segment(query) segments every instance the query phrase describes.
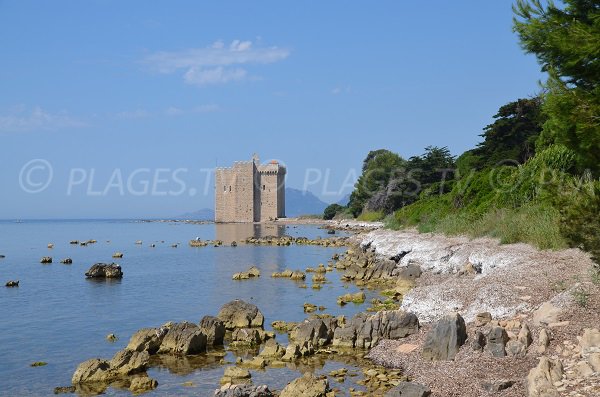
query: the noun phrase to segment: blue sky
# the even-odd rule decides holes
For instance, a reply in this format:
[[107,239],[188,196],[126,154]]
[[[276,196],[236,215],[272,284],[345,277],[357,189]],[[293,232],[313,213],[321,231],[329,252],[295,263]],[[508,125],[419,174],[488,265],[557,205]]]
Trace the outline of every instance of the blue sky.
[[421,153],[426,145],[447,146],[457,155],[474,146],[501,104],[539,92],[538,81],[543,78],[534,57],[524,55],[511,28],[511,0],[403,2],[398,1],[208,2],[185,1],[0,1],[0,117],[1,183],[0,218],[146,217],[175,215],[213,205],[213,191],[208,169],[248,158],[257,151],[263,160],[278,158],[288,166],[288,187],[307,188],[329,203],[347,193],[365,155],[371,149],[388,148],[406,157]]

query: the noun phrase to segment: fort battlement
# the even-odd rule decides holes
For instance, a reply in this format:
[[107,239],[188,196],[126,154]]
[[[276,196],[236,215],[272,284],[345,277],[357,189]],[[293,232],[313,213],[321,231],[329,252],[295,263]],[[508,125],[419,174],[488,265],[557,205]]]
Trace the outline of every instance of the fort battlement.
[[258,156],[254,155],[252,161],[235,161],[231,167],[217,167],[215,174],[216,179],[215,188],[215,222],[260,222],[285,217],[285,180],[286,168],[275,160],[265,164],[260,164]]

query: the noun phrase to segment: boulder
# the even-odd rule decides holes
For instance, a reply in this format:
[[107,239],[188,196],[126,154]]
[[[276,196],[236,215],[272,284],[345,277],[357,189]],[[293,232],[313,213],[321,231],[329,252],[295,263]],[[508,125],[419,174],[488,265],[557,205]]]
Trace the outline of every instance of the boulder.
[[209,346],[223,345],[223,341],[225,334],[225,327],[224,322],[216,317],[212,316],[204,316],[201,320],[199,324],[202,331],[207,337],[207,342]]
[[256,346],[262,344],[262,339],[261,334],[258,329],[254,328],[238,328],[233,331],[232,336],[232,346]]
[[301,377],[297,378],[285,387],[280,394],[280,397],[325,397],[330,390],[328,381],[326,377],[316,377],[310,373],[306,373]]
[[482,327],[486,325],[492,320],[492,316],[491,313],[487,312],[483,312],[478,314],[477,314],[475,318],[475,326],[478,327]]
[[563,368],[562,363],[558,360],[551,360],[545,357],[542,357],[537,366],[530,371],[527,378],[527,388],[529,397],[558,397],[559,394],[554,385],[554,383],[561,381],[563,374]]
[[341,347],[372,348],[382,339],[399,339],[418,332],[419,324],[417,317],[412,313],[408,313],[399,309],[400,310],[381,311],[371,315],[364,313],[359,313],[344,327],[336,328],[333,334],[333,345]]
[[102,382],[114,378],[114,374],[111,373],[110,364],[108,361],[96,358],[82,362],[77,368],[72,377],[72,384],[76,384],[88,382]]
[[42,257],[40,261],[40,263],[45,264],[53,263],[52,262],[52,257]]
[[[357,327],[356,348],[362,348],[366,349],[374,347],[381,339],[391,339],[395,340],[403,338],[419,332],[419,322],[415,314],[398,309],[400,310],[381,311],[369,316],[365,316],[362,326]],[[361,318],[361,314],[356,316],[357,320]],[[355,322],[354,318],[351,322]]]
[[225,304],[221,308],[217,316],[224,324],[226,329],[232,330],[236,328],[263,328],[264,322],[264,317],[262,313],[255,305],[246,302],[238,299]]
[[506,345],[509,340],[506,330],[502,327],[496,326],[492,327],[488,334],[487,339],[486,349],[495,357],[502,357],[506,356]]
[[114,258],[123,258],[124,255],[122,254],[124,253],[118,252],[115,253],[111,256]]
[[146,376],[141,377],[136,377],[132,378],[130,383],[129,390],[134,394],[139,394],[144,393],[150,391],[154,389],[158,386],[158,382],[156,380]]
[[116,353],[114,357],[109,361],[98,359],[91,359],[84,362],[79,365],[72,377],[72,384],[76,384],[92,382],[106,382],[133,374],[144,372],[148,366],[149,360],[149,354],[146,352],[138,352],[125,349]]
[[73,262],[71,258],[65,258],[60,261],[61,264],[72,264]]
[[289,343],[284,354],[281,359],[283,361],[293,361],[300,357],[304,357],[312,355],[315,351],[312,342],[306,341],[300,344],[296,343]]
[[517,337],[517,340],[527,348],[532,344],[533,340],[532,334],[528,325],[527,324],[523,324],[519,333]]
[[397,386],[386,393],[384,397],[427,397],[431,396],[431,391],[428,387],[418,383],[412,382],[402,382]]
[[110,361],[110,370],[120,375],[131,375],[145,371],[149,362],[149,354],[146,352],[141,352],[124,349],[116,353]]
[[472,339],[471,344],[472,350],[482,352],[484,349],[486,345],[486,340],[485,336],[481,331],[477,331]]
[[263,349],[260,353],[259,356],[267,358],[281,358],[285,353],[285,349],[280,345],[273,339],[269,339],[265,344]]
[[542,329],[539,334],[538,341],[538,345],[537,349],[538,353],[544,353],[549,345],[550,343],[550,338],[548,333],[546,329]]
[[445,316],[436,323],[427,335],[423,347],[422,355],[425,359],[434,360],[453,360],[460,348],[467,339],[466,327],[464,319],[457,313],[453,313]]
[[579,345],[581,352],[582,357],[586,357],[591,354],[596,353],[600,353],[600,331],[594,327],[594,329],[586,328],[580,340]]
[[156,353],[159,349],[166,333],[166,330],[162,330],[158,328],[144,328],[137,331],[130,339],[128,344],[126,348],[133,351],[138,351],[140,352],[145,351],[152,355]]
[[524,344],[517,340],[510,340],[506,345],[505,352],[506,350],[506,355],[512,357],[524,357],[527,353],[527,348]]
[[164,354],[164,353],[181,355],[196,354],[201,353],[206,351],[207,343],[207,336],[201,331],[200,327],[195,324],[187,322],[181,322],[173,325],[165,335],[159,348],[158,353]]
[[225,368],[224,374],[221,380],[221,384],[234,383],[246,383],[251,377],[250,372],[246,369],[235,366],[230,366]]
[[228,383],[223,386],[215,391],[214,396],[217,397],[274,397],[275,395],[270,391],[266,385],[255,386],[248,384],[234,384]]
[[122,278],[123,274],[121,266],[115,263],[108,264],[102,263],[97,263],[90,267],[88,271],[84,274],[88,278]]
[[336,347],[354,348],[356,344],[356,331],[357,333],[356,327],[352,326],[353,325],[349,325],[344,327],[339,327],[335,329],[333,339],[333,346]]
[[549,302],[545,302],[534,312],[533,317],[533,324],[537,326],[548,325],[553,323],[557,323],[562,312],[562,310],[556,307]]
[[18,287],[19,285],[19,280],[11,280],[7,282],[6,282],[5,286],[8,287]]
[[334,318],[334,322],[329,321],[328,323],[330,326],[329,328],[322,319],[312,319],[301,323],[293,329],[290,335],[290,339],[298,343],[309,341],[316,347],[321,347],[330,343],[333,337],[335,328],[337,328],[337,322]]
[[404,267],[398,271],[398,276],[403,279],[413,280],[418,278],[422,275],[422,270],[420,266],[415,264],[409,264],[405,267]]

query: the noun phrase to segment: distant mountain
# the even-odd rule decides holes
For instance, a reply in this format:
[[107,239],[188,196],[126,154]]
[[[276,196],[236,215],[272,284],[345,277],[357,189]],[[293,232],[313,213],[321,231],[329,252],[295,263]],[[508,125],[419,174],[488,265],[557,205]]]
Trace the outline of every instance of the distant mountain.
[[208,220],[213,221],[215,217],[215,213],[213,209],[208,208],[204,208],[197,211],[192,212],[183,214],[174,218],[174,219],[189,220]]
[[302,215],[321,215],[325,209],[329,204],[321,200],[312,193],[308,191],[303,191],[292,188],[285,188],[285,211],[287,217],[296,217]]

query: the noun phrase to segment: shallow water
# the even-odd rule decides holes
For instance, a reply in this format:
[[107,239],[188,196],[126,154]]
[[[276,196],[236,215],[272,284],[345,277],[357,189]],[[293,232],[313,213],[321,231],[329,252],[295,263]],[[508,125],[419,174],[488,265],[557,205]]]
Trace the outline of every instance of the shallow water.
[[[204,239],[240,240],[248,236],[283,235],[314,237],[327,235],[317,227],[297,226],[222,225],[121,221],[26,221],[22,223],[0,220],[0,256],[0,281],[21,280],[18,288],[0,287],[0,395],[52,395],[53,387],[70,385],[71,376],[79,363],[93,357],[109,358],[126,345],[129,338],[138,328],[158,326],[168,321],[198,321],[205,315],[215,315],[224,303],[239,298],[256,304],[264,314],[267,330],[273,320],[300,321],[308,316],[302,311],[305,302],[326,306],[329,314],[351,316],[366,309],[366,305],[337,306],[336,299],[341,294],[358,291],[357,287],[340,281],[339,273],[327,273],[329,284],[318,290],[303,289],[291,280],[270,278],[270,273],[288,268],[302,270],[328,261],[333,254],[345,249],[313,246],[253,246],[192,248],[186,243],[197,236]],[[193,360],[180,359],[151,368],[147,373],[159,382],[158,389],[146,395],[212,395],[223,373],[223,367],[204,358]],[[101,282],[85,279],[84,273],[94,263],[115,261],[123,267],[124,277],[118,281]],[[297,368],[286,368],[252,372],[254,383],[280,388],[299,375]],[[245,270],[253,264],[261,270],[261,278],[241,281],[230,280],[233,273]],[[342,360],[309,365],[320,373],[352,364]],[[98,243],[86,246],[70,245],[69,240],[97,239]],[[109,395],[130,395],[129,391],[111,387],[105,392]],[[52,256],[54,263],[46,265],[39,263],[41,256]],[[112,332],[120,339],[112,344],[104,338]],[[41,367],[29,367],[34,361],[46,361],[48,365]],[[60,260],[67,257],[73,258],[73,265],[59,264]],[[112,254],[117,251],[125,253],[123,259],[111,259]],[[285,335],[277,335],[277,341],[286,343]],[[230,352],[225,359],[234,362],[236,357]],[[195,387],[183,387],[183,382],[194,382]],[[178,248],[171,248],[172,243],[182,243]],[[54,243],[54,249],[47,249],[47,243]],[[143,240],[143,245],[136,245],[135,240]],[[366,291],[368,298],[375,294]]]

